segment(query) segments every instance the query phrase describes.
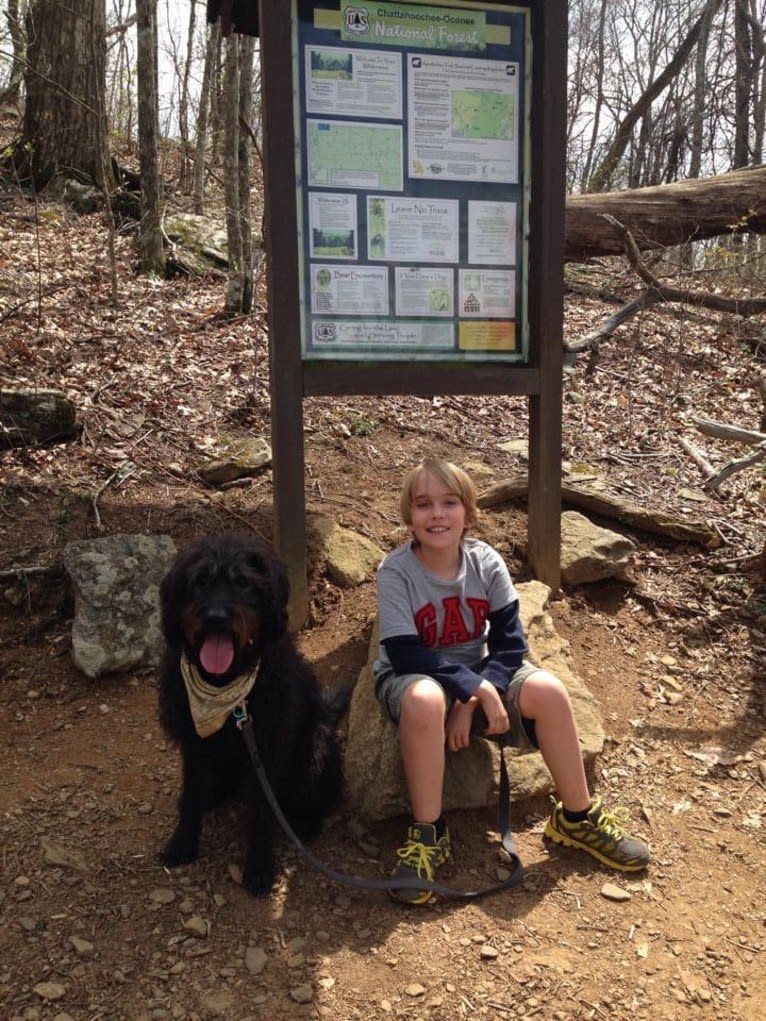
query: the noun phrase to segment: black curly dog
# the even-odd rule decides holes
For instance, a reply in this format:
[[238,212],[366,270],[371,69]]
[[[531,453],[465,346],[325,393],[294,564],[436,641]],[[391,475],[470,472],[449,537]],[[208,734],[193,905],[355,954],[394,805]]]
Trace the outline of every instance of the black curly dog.
[[269,547],[253,537],[230,533],[200,539],[179,555],[161,585],[161,608],[166,647],[159,688],[160,721],[168,735],[180,745],[183,773],[177,827],[160,855],[163,863],[171,868],[197,859],[203,814],[232,792],[244,790],[250,813],[248,848],[242,883],[253,895],[264,896],[271,890],[275,876],[273,841],[275,819],[254,773],[243,737],[230,713],[221,730],[203,738],[196,731],[181,668],[182,655],[206,683],[220,689],[242,674],[257,668],[257,678],[246,701],[260,757],[281,808],[298,836],[305,841],[319,833],[324,818],[336,804],[342,791],[342,765],[334,728],[347,698],[323,695],[310,664],[301,656],[287,630],[288,581],[285,569]]

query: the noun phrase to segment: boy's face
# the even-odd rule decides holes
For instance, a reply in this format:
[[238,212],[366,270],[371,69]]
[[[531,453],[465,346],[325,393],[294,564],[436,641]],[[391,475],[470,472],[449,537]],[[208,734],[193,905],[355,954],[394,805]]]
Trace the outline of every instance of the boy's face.
[[411,506],[411,517],[410,528],[415,538],[423,548],[436,552],[458,548],[466,527],[466,509],[459,496],[430,474],[424,471],[419,476],[413,488]]

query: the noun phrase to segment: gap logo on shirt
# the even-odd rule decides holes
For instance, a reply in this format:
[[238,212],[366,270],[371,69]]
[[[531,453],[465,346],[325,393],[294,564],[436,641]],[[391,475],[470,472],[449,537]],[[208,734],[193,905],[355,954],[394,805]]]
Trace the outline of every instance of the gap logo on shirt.
[[441,599],[441,624],[439,608],[430,601],[415,612],[415,622],[418,634],[422,642],[429,647],[458,645],[478,639],[483,633],[489,609],[489,600],[467,597],[465,606],[461,606],[461,600],[456,595]]

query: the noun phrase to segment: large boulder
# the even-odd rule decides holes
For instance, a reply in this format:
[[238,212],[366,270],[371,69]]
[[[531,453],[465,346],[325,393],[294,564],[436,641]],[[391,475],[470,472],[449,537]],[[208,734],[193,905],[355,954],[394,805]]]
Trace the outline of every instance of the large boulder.
[[624,580],[630,556],[636,550],[636,545],[630,538],[595,524],[577,511],[567,511],[561,514],[561,573],[563,583],[570,586],[599,581],[613,577]]
[[77,422],[75,404],[63,393],[54,389],[23,388],[14,390],[0,390],[0,447],[43,444],[69,440],[78,435],[80,427]]
[[163,646],[159,602],[159,585],[175,558],[176,548],[170,536],[118,535],[68,543],[63,549],[63,561],[74,588],[75,614],[72,631],[72,652],[75,665],[92,679],[103,674],[159,664]]
[[[378,632],[376,624],[371,638],[368,664],[362,670],[353,694],[350,710],[346,762],[347,792],[354,810],[368,821],[373,822],[409,813],[409,802],[401,761],[396,727],[390,722],[373,695],[372,665],[378,653]],[[522,620],[530,646],[530,657],[537,665],[555,674],[565,683],[573,703],[585,764],[589,769],[603,747],[604,735],[601,713],[597,702],[575,670],[568,642],[560,637],[546,608],[551,589],[541,583],[535,581],[518,585]],[[444,798],[444,810],[481,808],[496,804],[499,787],[499,750],[494,743],[477,738],[471,741],[469,748],[457,753],[447,752]],[[510,778],[515,801],[527,801],[551,791],[551,777],[539,753],[520,755],[507,750]]]

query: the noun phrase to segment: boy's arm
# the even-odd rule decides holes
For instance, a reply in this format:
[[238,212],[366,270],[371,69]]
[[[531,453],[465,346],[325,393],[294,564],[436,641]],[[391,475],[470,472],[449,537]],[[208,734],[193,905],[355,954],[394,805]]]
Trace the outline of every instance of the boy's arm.
[[489,614],[487,618],[489,625],[488,643],[489,655],[482,665],[481,676],[489,680],[502,691],[506,690],[513,674],[521,665],[528,650],[528,646],[520,620],[518,599]]
[[481,683],[483,677],[464,665],[450,662],[427,647],[417,635],[402,635],[382,640],[391,666],[396,674],[404,674],[417,673],[432,677],[440,683],[451,696],[465,702],[474,694]]

